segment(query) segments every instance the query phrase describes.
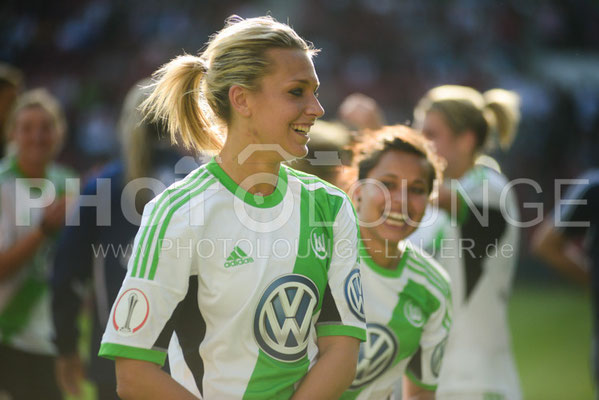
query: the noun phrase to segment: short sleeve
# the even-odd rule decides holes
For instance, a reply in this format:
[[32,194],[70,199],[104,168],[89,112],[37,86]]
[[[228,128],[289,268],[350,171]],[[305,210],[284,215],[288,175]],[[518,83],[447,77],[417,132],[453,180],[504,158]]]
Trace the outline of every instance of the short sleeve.
[[450,296],[444,296],[437,309],[431,314],[424,327],[420,341],[420,345],[407,367],[406,374],[415,384],[424,388],[432,391],[436,390],[445,347],[451,325],[451,305]]
[[128,263],[127,275],[112,308],[109,321],[103,337],[99,355],[108,358],[122,357],[147,361],[162,365],[165,360],[168,346],[174,325],[172,319],[176,307],[185,298],[188,288],[193,256],[190,230],[187,214],[177,209],[176,204],[159,197],[146,205],[142,218],[142,222],[134,242],[134,251]]
[[324,297],[322,309],[316,327],[318,336],[330,336],[339,335],[356,337],[362,341],[366,341],[366,329],[364,313],[364,303],[360,274],[360,264],[358,252],[359,234],[356,215],[348,198],[344,197],[333,225],[333,241],[331,261],[328,273],[328,281]]

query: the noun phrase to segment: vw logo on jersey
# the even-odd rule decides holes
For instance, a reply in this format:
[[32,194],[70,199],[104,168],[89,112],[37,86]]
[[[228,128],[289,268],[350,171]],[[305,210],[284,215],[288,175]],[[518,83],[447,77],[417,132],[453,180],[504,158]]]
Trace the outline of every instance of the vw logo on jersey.
[[349,390],[356,390],[370,383],[376,379],[386,371],[392,363],[396,356],[398,351],[398,343],[396,337],[390,329],[383,325],[376,323],[367,323],[367,341],[360,344],[359,355],[356,376]]
[[425,322],[425,318],[423,313],[421,307],[415,303],[409,298],[404,305],[404,314],[409,323],[418,328],[423,326]]
[[365,321],[363,291],[361,281],[360,273],[358,269],[354,269],[349,275],[346,280],[345,285],[345,294],[346,300],[350,307],[351,312],[361,321]]
[[310,243],[313,251],[316,257],[323,260],[328,256],[325,234],[321,231],[319,234],[318,228],[313,228],[310,234]]
[[280,361],[287,362],[294,362],[300,360],[306,355],[311,325],[312,315],[318,304],[319,296],[318,289],[314,282],[305,276],[296,274],[287,274],[276,279],[268,285],[259,302],[254,316],[254,336],[260,348],[268,355]]

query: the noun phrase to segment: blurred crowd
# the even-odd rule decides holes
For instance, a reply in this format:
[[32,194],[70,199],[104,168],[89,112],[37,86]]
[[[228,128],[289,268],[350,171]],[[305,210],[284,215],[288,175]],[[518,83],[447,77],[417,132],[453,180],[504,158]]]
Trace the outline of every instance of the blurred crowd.
[[573,176],[591,162],[590,144],[596,145],[599,74],[592,51],[599,39],[599,6],[590,0],[533,2],[456,0],[440,2],[354,0],[266,1],[132,1],[86,0],[51,3],[39,1],[6,2],[1,7],[0,60],[12,63],[24,71],[27,87],[45,86],[60,99],[66,110],[71,133],[61,159],[81,170],[87,169],[117,152],[114,126],[123,97],[130,86],[182,51],[196,53],[227,16],[233,13],[248,17],[271,12],[274,17],[289,23],[322,50],[315,63],[322,82],[320,98],[326,110],[334,110],[348,93],[361,91],[378,100],[391,123],[412,120],[411,110],[422,93],[437,84],[454,83],[468,85],[484,90],[495,86],[516,90],[522,97],[523,124],[513,151],[502,158],[510,177],[526,176],[543,181],[544,177]]

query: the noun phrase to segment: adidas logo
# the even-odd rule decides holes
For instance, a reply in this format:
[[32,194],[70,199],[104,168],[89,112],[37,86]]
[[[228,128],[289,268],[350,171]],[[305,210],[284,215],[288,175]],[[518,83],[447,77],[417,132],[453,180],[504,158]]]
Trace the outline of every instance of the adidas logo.
[[253,258],[248,256],[239,246],[236,246],[229,256],[224,264],[225,269],[226,268],[252,263],[255,262]]

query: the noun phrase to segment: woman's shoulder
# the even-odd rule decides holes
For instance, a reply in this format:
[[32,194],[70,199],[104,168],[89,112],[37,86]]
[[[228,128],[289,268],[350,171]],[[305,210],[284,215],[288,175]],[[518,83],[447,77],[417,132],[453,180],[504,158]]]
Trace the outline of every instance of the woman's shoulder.
[[[174,206],[178,209],[182,208],[181,205],[192,202],[201,197],[198,195],[202,193],[217,181],[214,177],[207,169],[204,164],[191,172],[183,178],[174,182],[164,190],[152,199],[149,203],[150,207],[157,205],[165,205]],[[183,209],[188,209],[188,207],[183,207]]]
[[451,293],[450,288],[450,279],[448,274],[444,268],[434,258],[434,257],[418,247],[407,241],[405,241],[400,244],[408,258],[407,266],[425,278],[428,283],[440,290],[445,297],[449,298]]
[[50,180],[58,179],[75,178],[79,176],[76,170],[66,165],[55,162],[52,162],[48,167],[47,171],[47,175]]
[[282,167],[286,169],[290,181],[294,181],[304,189],[308,195],[312,197],[315,204],[319,207],[324,207],[329,209],[335,216],[343,207],[348,207],[353,210],[349,196],[341,189],[334,185],[314,175],[297,170],[285,165]]
[[284,164],[281,168],[285,168],[290,179],[296,180],[308,190],[313,191],[321,190],[325,196],[339,197],[344,199],[348,199],[347,194],[342,190],[329,182],[322,179],[315,175],[300,171]]
[[0,159],[0,182],[4,180],[9,175],[12,168],[11,167],[11,163],[8,158],[9,157],[5,157]]

